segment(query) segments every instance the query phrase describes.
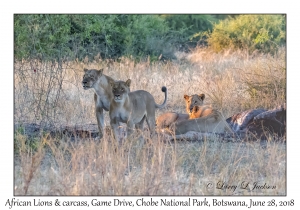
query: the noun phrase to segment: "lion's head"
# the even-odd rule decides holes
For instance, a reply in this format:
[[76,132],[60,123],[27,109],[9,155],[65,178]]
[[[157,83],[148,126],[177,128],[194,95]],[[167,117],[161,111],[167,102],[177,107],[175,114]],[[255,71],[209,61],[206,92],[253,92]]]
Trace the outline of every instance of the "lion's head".
[[130,91],[130,87],[131,81],[129,78],[126,82],[122,81],[116,81],[111,83],[113,95],[113,98],[115,102],[120,102],[124,101],[124,100],[127,96]]
[[96,83],[98,79],[102,76],[103,72],[103,69],[97,70],[95,69],[91,69],[89,70],[85,68],[84,71],[85,72],[83,77],[82,84],[84,89],[86,90],[90,88],[93,88],[95,83]]
[[198,94],[200,95],[195,94],[190,96],[188,95],[184,95],[184,97],[186,104],[186,110],[188,114],[191,114],[194,107],[195,106],[201,106],[203,105],[204,97],[205,99],[205,94]]

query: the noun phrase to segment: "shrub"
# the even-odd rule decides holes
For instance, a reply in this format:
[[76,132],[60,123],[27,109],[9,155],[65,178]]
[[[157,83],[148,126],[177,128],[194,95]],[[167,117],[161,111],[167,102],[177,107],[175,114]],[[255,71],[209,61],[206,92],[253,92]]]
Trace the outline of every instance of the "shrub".
[[211,48],[218,52],[224,49],[245,49],[251,52],[258,50],[265,53],[273,53],[277,51],[278,47],[285,44],[286,40],[286,22],[285,15],[241,15],[234,18],[229,17],[228,19],[223,20],[216,24],[214,26],[212,33],[208,35],[208,43]]
[[213,15],[203,14],[185,14],[183,15],[161,15],[161,17],[165,19],[174,37],[176,37],[174,44],[178,45],[180,50],[186,50],[187,48],[194,47],[198,44],[199,40],[195,34],[198,35],[197,34],[205,31],[212,30],[213,24],[214,23],[219,19]]
[[[59,15],[20,15],[14,15],[14,34],[15,40],[14,51],[16,59],[42,57],[45,60],[55,60],[64,58],[73,59],[77,58],[84,59],[87,55],[89,59],[99,54],[103,58],[114,58],[131,55],[136,56],[158,56],[163,52],[163,48],[168,44],[168,37],[167,33],[169,29],[164,20],[157,15]],[[149,40],[155,40],[158,45],[154,46]]]
[[24,58],[26,59],[35,56],[41,57],[48,56],[59,57],[68,54],[70,50],[67,45],[70,39],[70,31],[71,25],[68,15],[33,15],[14,15],[14,50],[15,58],[18,59]]

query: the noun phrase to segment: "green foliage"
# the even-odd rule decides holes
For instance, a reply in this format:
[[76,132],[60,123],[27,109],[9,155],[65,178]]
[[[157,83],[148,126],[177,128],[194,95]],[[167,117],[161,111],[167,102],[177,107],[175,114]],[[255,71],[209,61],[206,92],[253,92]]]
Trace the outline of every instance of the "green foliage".
[[[92,58],[99,53],[104,58],[113,58],[130,55],[137,56],[145,56],[152,55],[159,56],[164,46],[168,43],[167,38],[168,27],[164,20],[157,15],[63,15],[54,15],[15,15],[14,20],[14,32],[15,42],[14,51],[16,59],[26,59],[36,57],[46,59],[60,59],[64,58],[73,59],[77,58],[82,59],[86,57]],[[161,44],[155,47],[152,45],[153,40]]]
[[[158,56],[162,53],[163,47],[166,47],[168,27],[162,19],[157,16],[151,15],[124,15],[123,20],[120,25],[122,29],[122,40],[119,47],[122,51],[124,55],[143,56],[154,55]],[[161,43],[159,45],[155,43]]]
[[26,58],[32,57],[33,55],[41,57],[42,56],[55,55],[58,57],[64,55],[66,51],[71,50],[66,46],[69,40],[70,28],[70,22],[67,15],[15,15],[14,22],[14,54],[17,59]]
[[278,47],[285,44],[286,40],[286,22],[285,15],[240,15],[234,18],[230,18],[223,20],[216,24],[214,26],[212,33],[208,35],[208,44],[216,51],[220,51],[224,49],[245,49],[251,52],[257,50],[267,53],[273,53],[277,51]]
[[170,28],[170,32],[174,34],[176,38],[175,44],[176,43],[182,45],[186,45],[187,47],[196,46],[199,40],[195,34],[198,34],[205,31],[212,30],[213,24],[214,23],[218,21],[218,17],[217,19],[214,15],[200,14],[191,14],[179,15],[175,15],[171,14],[173,15],[161,15],[161,17],[165,19],[167,23]]
[[[173,52],[175,48],[184,50],[199,44],[207,44],[202,41],[207,38],[210,46],[217,51],[228,48],[253,50],[258,49],[265,52],[273,52],[277,47],[285,42],[285,16],[281,15],[210,15],[204,14],[196,15],[192,14],[182,15],[97,15],[93,14],[81,15],[75,15],[67,14],[63,15],[47,14],[35,14],[31,15],[23,14],[14,15],[14,52],[16,60],[34,58],[39,58],[45,60],[77,59],[81,60],[87,57],[91,60],[98,54],[103,58],[117,58],[123,56],[132,56],[136,58],[148,57],[152,60],[160,57],[169,58],[173,58]],[[211,35],[207,31],[212,31]]]
[[171,30],[178,31],[182,31],[186,32],[186,36],[191,36],[191,35],[200,31],[206,31],[210,29],[212,29],[213,23],[214,22],[216,22],[216,18],[215,18],[211,15],[201,14],[199,15],[189,14],[187,15],[161,15],[166,21],[171,29]]

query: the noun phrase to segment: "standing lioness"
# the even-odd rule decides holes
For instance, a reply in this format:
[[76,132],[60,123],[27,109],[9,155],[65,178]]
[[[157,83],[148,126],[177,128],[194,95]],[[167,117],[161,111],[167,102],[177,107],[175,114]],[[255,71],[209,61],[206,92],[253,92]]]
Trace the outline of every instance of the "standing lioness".
[[95,111],[99,130],[99,134],[98,138],[102,138],[103,137],[104,129],[104,121],[103,108],[105,111],[109,111],[110,105],[110,101],[111,101],[113,97],[112,88],[110,84],[110,83],[114,81],[112,78],[103,74],[103,69],[98,70],[94,69],[84,69],[85,74],[84,74],[82,82],[83,88],[86,90],[91,88],[94,89],[95,94],[94,95],[95,107]]
[[131,81],[129,78],[126,82],[122,81],[111,82],[113,97],[110,106],[109,114],[111,127],[113,131],[114,136],[119,142],[118,128],[120,125],[120,123],[127,123],[127,137],[131,136],[135,124],[135,129],[142,130],[145,118],[152,137],[155,131],[155,108],[162,108],[166,104],[167,98],[167,91],[166,87],[162,86],[162,92],[165,92],[165,98],[163,104],[159,105],[155,103],[154,97],[148,92],[143,90],[139,90],[130,92],[130,85]]

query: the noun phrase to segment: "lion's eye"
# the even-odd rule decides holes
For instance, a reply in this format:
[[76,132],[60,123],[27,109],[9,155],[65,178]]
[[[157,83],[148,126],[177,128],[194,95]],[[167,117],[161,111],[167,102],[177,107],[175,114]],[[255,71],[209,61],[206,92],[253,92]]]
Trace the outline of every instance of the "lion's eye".
[[121,91],[124,91],[124,88],[122,88]]
[[113,88],[114,93],[116,90],[116,88]]
[[198,102],[194,101],[194,105],[195,104]]

